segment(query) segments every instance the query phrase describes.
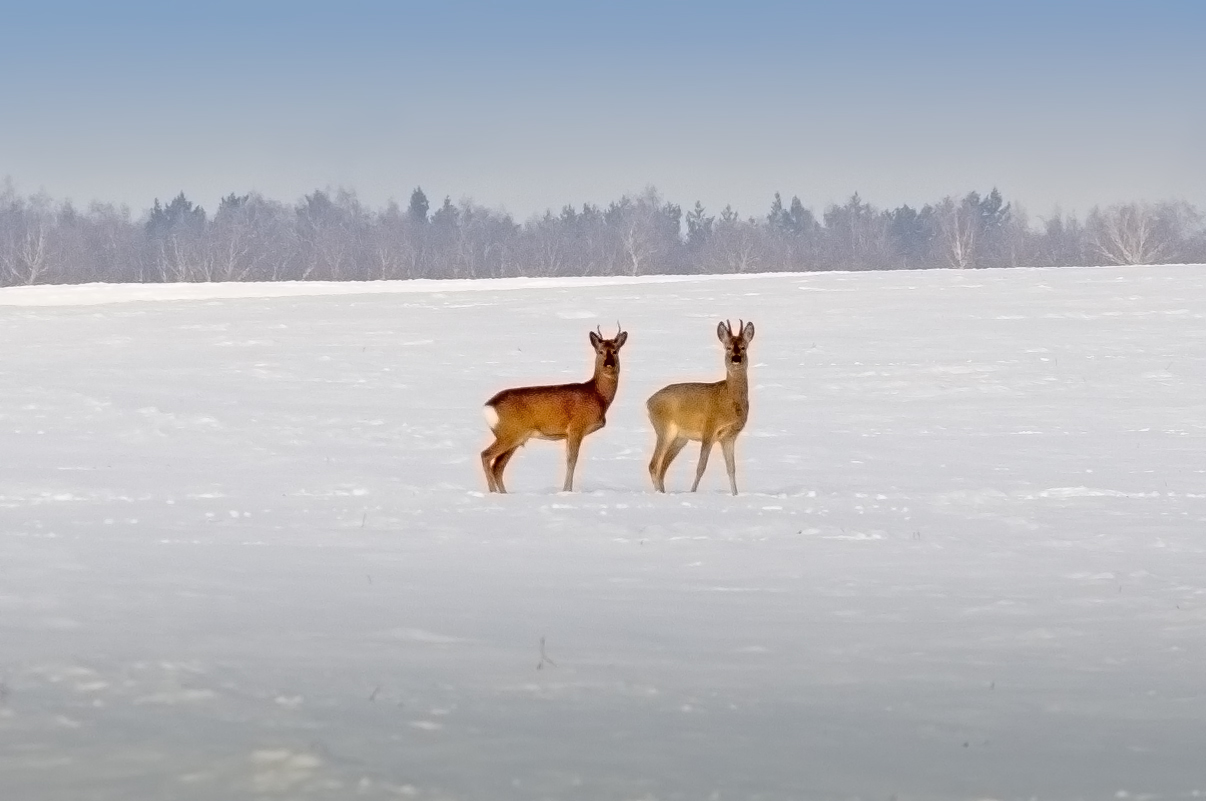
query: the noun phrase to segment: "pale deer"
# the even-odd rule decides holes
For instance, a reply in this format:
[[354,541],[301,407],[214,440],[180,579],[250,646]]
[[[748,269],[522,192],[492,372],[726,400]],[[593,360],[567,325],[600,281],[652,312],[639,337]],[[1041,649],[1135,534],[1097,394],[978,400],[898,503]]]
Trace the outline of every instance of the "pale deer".
[[503,390],[486,402],[484,412],[496,440],[480,454],[490,492],[506,493],[502,472],[514,453],[531,438],[566,441],[566,472],[563,491],[572,491],[575,467],[582,441],[585,436],[605,426],[605,414],[617,392],[620,368],[619,353],[627,338],[627,333],[619,329],[614,339],[604,339],[601,333],[589,332],[590,342],[596,353],[593,377],[586,382],[546,386],[521,387]]
[[716,383],[678,383],[664,387],[649,398],[647,407],[657,440],[649,471],[656,491],[665,492],[665,475],[671,463],[688,441],[701,441],[701,449],[692,492],[696,491],[703,476],[712,447],[717,441],[721,444],[733,495],[737,494],[735,455],[735,440],[747,422],[749,409],[748,388],[748,346],[754,335],[754,323],[745,324],[742,320],[735,335],[729,322],[720,322],[716,332],[725,349],[726,378]]

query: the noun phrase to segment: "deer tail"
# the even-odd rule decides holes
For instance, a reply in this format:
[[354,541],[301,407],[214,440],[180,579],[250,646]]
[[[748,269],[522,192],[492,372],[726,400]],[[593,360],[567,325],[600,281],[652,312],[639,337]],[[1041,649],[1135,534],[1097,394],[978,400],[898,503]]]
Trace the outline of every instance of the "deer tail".
[[483,406],[483,414],[490,429],[494,431],[499,421],[499,416],[497,411],[493,405],[489,403]]

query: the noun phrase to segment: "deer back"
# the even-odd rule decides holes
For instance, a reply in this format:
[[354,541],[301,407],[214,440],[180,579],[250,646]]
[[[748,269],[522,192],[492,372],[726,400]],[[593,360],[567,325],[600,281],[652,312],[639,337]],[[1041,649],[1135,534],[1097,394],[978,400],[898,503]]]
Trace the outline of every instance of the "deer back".
[[485,403],[488,413],[492,411],[497,418],[491,422],[491,429],[500,434],[504,429],[513,433],[552,439],[565,438],[570,431],[591,432],[605,425],[605,414],[616,394],[619,374],[619,350],[627,339],[627,332],[620,331],[615,338],[609,340],[590,332],[591,343],[596,353],[594,372],[590,380],[580,383],[522,387],[502,390]]
[[754,332],[753,324],[740,326],[736,335],[726,323],[718,325],[718,336],[725,347],[726,378],[717,382],[693,382],[672,384],[660,390],[649,399],[647,406],[652,420],[664,426],[672,426],[681,434],[693,439],[713,439],[734,435],[742,430],[748,418],[749,407],[747,367],[747,349]]
[[563,438],[573,427],[589,428],[591,423],[601,421],[609,405],[608,400],[601,396],[592,381],[584,383],[513,388],[501,391],[485,404],[497,414],[497,423],[490,427],[496,431],[504,428],[519,430],[544,438]]

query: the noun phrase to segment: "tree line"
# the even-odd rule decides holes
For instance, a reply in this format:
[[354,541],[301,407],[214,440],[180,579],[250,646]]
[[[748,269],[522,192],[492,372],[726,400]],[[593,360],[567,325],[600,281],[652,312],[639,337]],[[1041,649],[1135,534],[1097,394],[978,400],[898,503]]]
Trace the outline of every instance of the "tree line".
[[1102,265],[1206,262],[1206,229],[1199,211],[1185,202],[1131,203],[1092,209],[1083,219],[1058,213],[1033,220],[996,190],[946,198],[918,207],[876,208],[855,194],[841,205],[831,205],[818,217],[795,196],[785,202],[777,192],[763,215],[743,216],[728,206],[714,214],[697,202],[685,212],[652,189],[603,205],[570,206],[518,223],[511,216],[465,199],[455,204],[448,196],[433,210],[423,189],[415,188],[405,208],[393,202],[378,210],[364,206],[353,192],[318,190],[289,205],[253,193],[223,197],[212,215],[182,194],[136,218],[127,208],[97,202],[85,209],[41,195],[22,196],[8,183],[0,188],[0,285],[97,282],[190,282],[732,273],[794,271]]

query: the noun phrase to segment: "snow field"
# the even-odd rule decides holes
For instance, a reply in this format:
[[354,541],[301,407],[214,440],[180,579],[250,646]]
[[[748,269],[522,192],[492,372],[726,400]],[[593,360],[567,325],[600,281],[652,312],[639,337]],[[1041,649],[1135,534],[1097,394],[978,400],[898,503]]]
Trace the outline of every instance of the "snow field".
[[[731,799],[1190,798],[1205,794],[1206,531],[1206,316],[1206,272],[1199,267],[802,275],[661,281],[513,281],[416,287],[408,284],[179,287],[45,287],[0,292],[0,598],[0,798],[48,799],[415,798]],[[509,464],[507,496],[487,495],[478,453],[490,441],[480,404],[503,386],[586,379],[592,362],[586,331],[628,329],[619,394],[603,430],[586,439],[572,494],[562,494],[563,446],[534,441]],[[646,467],[653,444],[643,400],[666,382],[721,377],[717,320],[752,319],[750,423],[738,442],[739,497],[731,498],[718,450],[698,494],[685,493],[698,451],[690,445],[673,465],[665,497],[651,493]]]

